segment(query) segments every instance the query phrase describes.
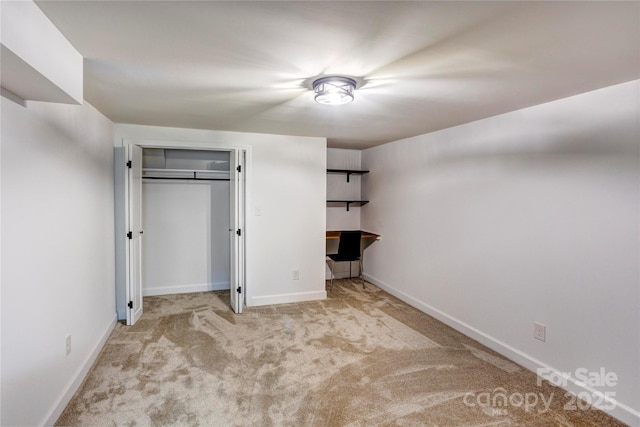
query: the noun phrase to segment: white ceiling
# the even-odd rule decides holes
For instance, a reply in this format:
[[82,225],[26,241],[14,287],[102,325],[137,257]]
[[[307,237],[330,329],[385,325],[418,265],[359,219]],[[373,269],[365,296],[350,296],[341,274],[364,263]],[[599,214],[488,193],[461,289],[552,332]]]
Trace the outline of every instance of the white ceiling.
[[[114,122],[178,127],[327,137],[331,147],[364,148],[433,131],[630,80],[640,78],[640,2],[466,2],[403,2],[395,1],[357,2],[175,1],[37,1],[38,5],[84,57],[85,98]],[[331,107],[315,103],[309,86],[315,76],[339,73],[357,78],[361,83],[351,104]]]

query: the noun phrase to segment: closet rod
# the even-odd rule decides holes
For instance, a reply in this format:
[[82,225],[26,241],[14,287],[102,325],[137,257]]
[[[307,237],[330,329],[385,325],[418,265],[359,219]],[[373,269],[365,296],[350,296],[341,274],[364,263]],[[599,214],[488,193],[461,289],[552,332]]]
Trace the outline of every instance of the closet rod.
[[174,180],[207,181],[230,181],[230,179],[228,178],[202,178],[194,177],[196,178],[190,177],[156,177],[144,176],[141,178],[145,179],[149,179],[170,180]]

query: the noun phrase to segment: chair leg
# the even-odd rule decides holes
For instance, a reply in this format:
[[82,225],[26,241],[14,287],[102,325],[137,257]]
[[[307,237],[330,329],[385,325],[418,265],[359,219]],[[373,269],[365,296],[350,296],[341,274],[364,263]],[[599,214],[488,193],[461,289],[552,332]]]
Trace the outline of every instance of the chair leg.
[[360,266],[360,276],[362,283],[363,289],[365,289],[365,283],[363,273],[363,264],[362,259],[359,260]]
[[333,267],[335,263],[335,262],[332,261],[330,266],[331,276],[330,287],[330,291],[332,291],[333,287],[333,282],[334,276]]

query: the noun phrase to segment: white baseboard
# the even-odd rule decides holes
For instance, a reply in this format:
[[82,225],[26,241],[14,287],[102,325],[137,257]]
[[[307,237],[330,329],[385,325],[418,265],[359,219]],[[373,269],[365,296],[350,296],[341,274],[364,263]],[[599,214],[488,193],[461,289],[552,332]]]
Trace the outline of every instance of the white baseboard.
[[278,304],[302,302],[308,301],[323,300],[327,298],[326,290],[321,291],[307,292],[284,294],[260,296],[250,298],[251,301],[247,301],[247,306],[260,306]]
[[54,425],[79,388],[91,368],[100,354],[117,322],[117,314],[114,313],[113,319],[110,321],[101,337],[63,391],[57,402],[41,424],[39,425]]
[[[364,274],[365,280],[373,284],[410,305],[431,316],[469,337],[535,373],[540,369],[544,369],[552,375],[562,376],[560,371],[505,343],[445,313],[371,276],[365,272]],[[640,412],[628,406],[614,400],[603,398],[603,403],[598,408],[630,426],[640,427]],[[577,384],[575,378],[568,378],[567,385],[563,388],[572,393],[577,394],[581,392],[586,392],[593,396],[599,394],[596,390],[584,385]]]
[[211,283],[197,284],[163,287],[147,288],[143,289],[143,296],[150,296],[163,295],[189,293],[202,292],[222,290],[226,290],[230,289],[230,282],[218,282],[216,283]]

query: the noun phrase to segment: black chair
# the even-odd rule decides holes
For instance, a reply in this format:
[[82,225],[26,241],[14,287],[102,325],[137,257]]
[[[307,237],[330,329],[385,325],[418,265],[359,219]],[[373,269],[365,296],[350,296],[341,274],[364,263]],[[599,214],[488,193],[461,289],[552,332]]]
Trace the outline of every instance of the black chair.
[[342,231],[340,235],[337,254],[328,254],[327,262],[329,265],[331,272],[331,278],[330,291],[333,287],[334,271],[334,263],[343,262],[349,262],[349,277],[351,280],[351,262],[358,261],[360,269],[360,276],[364,290],[365,284],[363,277],[363,268],[361,252],[361,241],[362,231]]

